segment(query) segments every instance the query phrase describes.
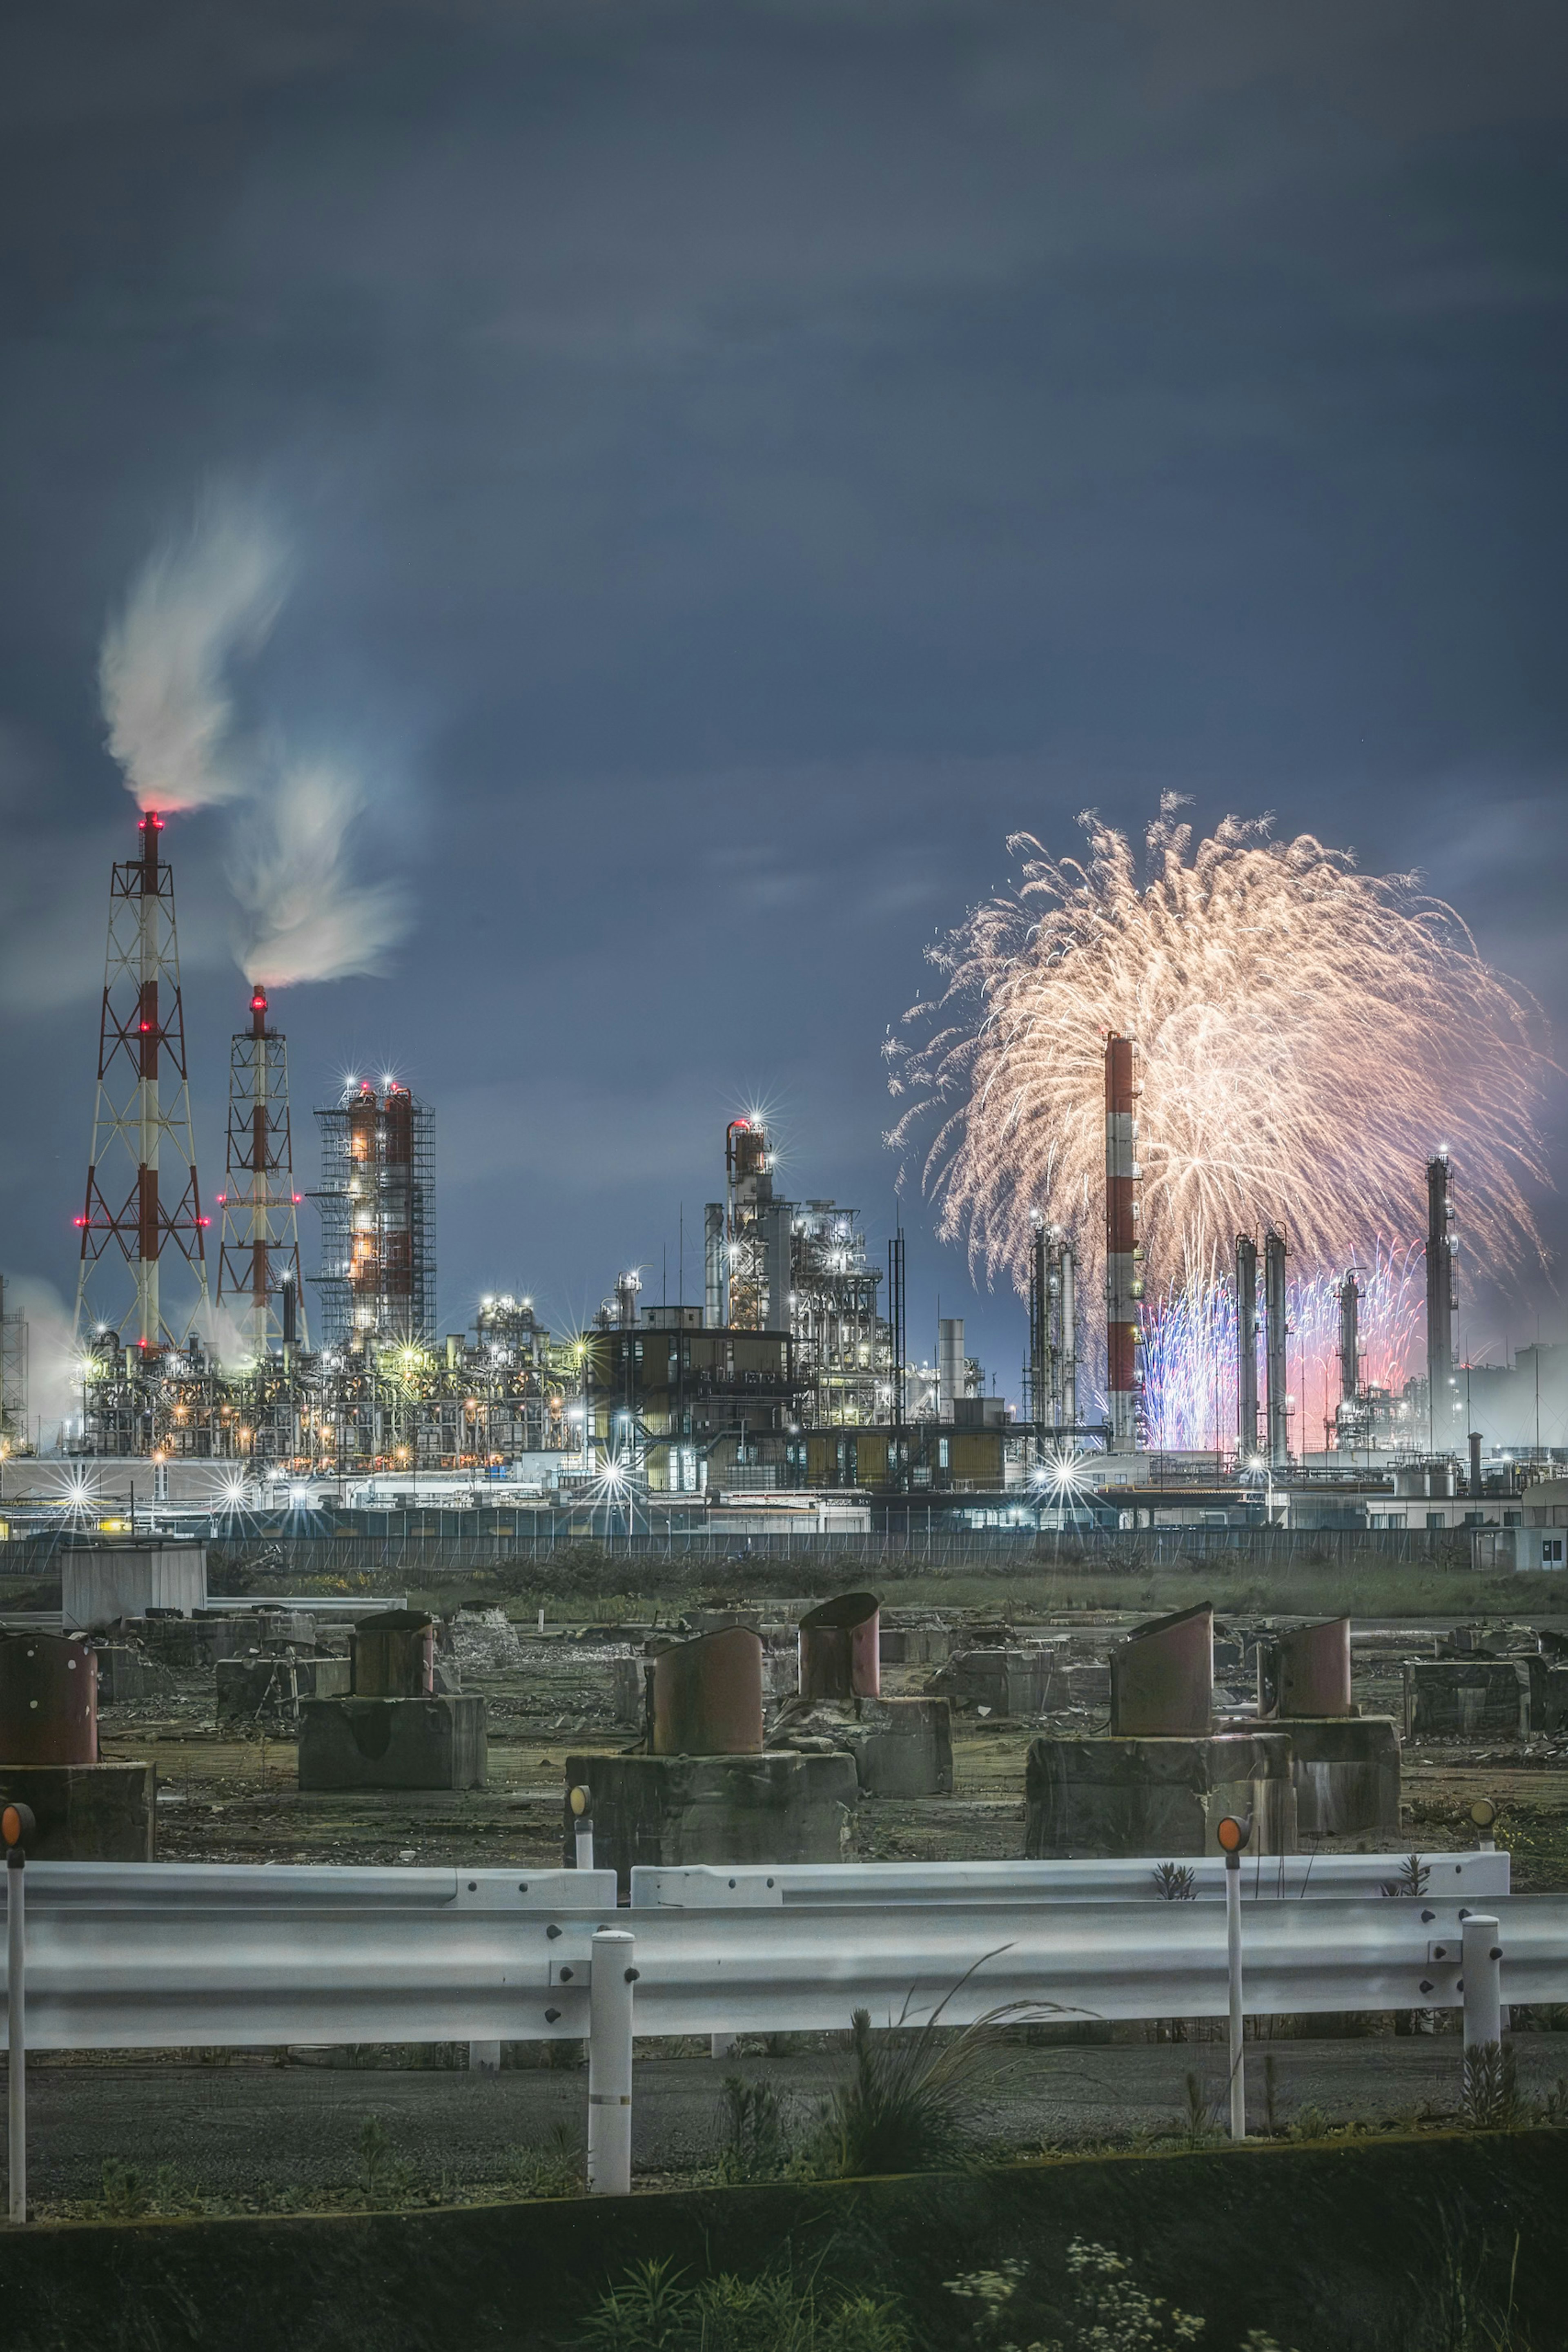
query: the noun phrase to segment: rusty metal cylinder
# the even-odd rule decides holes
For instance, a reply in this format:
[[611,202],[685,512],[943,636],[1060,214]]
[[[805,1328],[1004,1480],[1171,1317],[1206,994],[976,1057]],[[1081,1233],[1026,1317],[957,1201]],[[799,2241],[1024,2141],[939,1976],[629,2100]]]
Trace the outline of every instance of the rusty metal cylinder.
[[733,1626],[670,1646],[654,1658],[653,1668],[653,1752],[657,1755],[759,1754],[763,1744],[762,1641],[755,1631]]
[[1141,1626],[1111,1654],[1112,1733],[1114,1738],[1206,1737],[1211,1732],[1213,1713],[1213,1609],[1209,1603]]
[[351,1682],[354,1695],[402,1698],[429,1696],[434,1690],[434,1627],[430,1616],[413,1611],[391,1611],[360,1622],[351,1637]]
[[1275,1662],[1275,1716],[1281,1717],[1349,1717],[1354,1711],[1352,1699],[1350,1619],[1345,1617],[1291,1630],[1278,1636]]
[[836,1597],[810,1611],[799,1622],[799,1692],[805,1698],[841,1700],[880,1696],[880,1618],[878,1596],[862,1591]]
[[89,1643],[80,1636],[29,1633],[0,1637],[0,1764],[90,1765],[98,1760],[97,1699],[97,1659]]

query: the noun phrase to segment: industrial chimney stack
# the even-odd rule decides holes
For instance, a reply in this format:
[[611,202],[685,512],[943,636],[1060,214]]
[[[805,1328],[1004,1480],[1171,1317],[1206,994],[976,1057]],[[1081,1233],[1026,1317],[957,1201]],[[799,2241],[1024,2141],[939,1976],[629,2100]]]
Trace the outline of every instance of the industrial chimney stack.
[[239,1314],[257,1351],[265,1353],[274,1343],[308,1345],[298,1239],[298,1193],[294,1191],[286,1038],[268,1023],[268,1000],[258,984],[250,997],[251,1026],[232,1037],[227,1149],[217,1299]]
[[1134,1049],[1132,1038],[1113,1035],[1107,1040],[1105,1057],[1106,1107],[1106,1255],[1108,1452],[1135,1452],[1139,1443],[1138,1355],[1140,1281],[1137,1223],[1134,1097]]
[[1453,1375],[1454,1283],[1449,1162],[1445,1150],[1427,1165],[1428,1227],[1427,1248],[1427,1321],[1429,1443],[1433,1451],[1445,1450],[1448,1449],[1448,1392]]
[[[194,1272],[198,1294],[186,1331],[208,1306],[204,1236],[192,1136],[172,868],[159,856],[163,818],[150,809],[141,814],[139,855],[113,865],[100,1028],[95,1126],[83,1214],[76,1220],[81,1237],[77,1307],[78,1337],[94,1323],[106,1325],[144,1350],[177,1345],[161,1296],[160,1260],[166,1242],[178,1248]],[[124,1304],[99,1269],[104,1257],[130,1270],[132,1294]]]

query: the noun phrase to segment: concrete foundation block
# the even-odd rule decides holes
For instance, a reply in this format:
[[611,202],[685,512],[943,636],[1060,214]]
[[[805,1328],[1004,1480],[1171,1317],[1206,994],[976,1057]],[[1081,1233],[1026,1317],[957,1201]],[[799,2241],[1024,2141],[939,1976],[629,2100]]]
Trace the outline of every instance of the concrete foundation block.
[[1217,1824],[1226,1814],[1253,1815],[1253,1853],[1296,1851],[1296,1808],[1290,1738],[1282,1733],[1267,1732],[1197,1738],[1037,1738],[1029,1748],[1026,1769],[1026,1855],[1040,1859],[1139,1856],[1170,1857],[1217,1853]]
[[219,1719],[251,1719],[261,1714],[294,1713],[297,1703],[310,1698],[348,1696],[350,1688],[350,1664],[347,1659],[266,1657],[223,1658],[215,1665],[215,1714]]
[[151,1696],[169,1687],[168,1673],[141,1651],[127,1644],[112,1644],[97,1648],[99,1704],[125,1704]]
[[[633,1865],[841,1860],[845,1853],[860,1790],[855,1759],[846,1753],[821,1756],[777,1753],[696,1757],[568,1756],[564,1786],[586,1786],[591,1793],[596,1867],[615,1869],[622,1892],[628,1892]],[[575,1821],[563,1796],[563,1861],[575,1861]]]
[[1061,1644],[972,1649],[954,1654],[936,1677],[934,1687],[949,1697],[954,1706],[1014,1717],[1033,1717],[1075,1706],[1109,1706],[1110,1674],[1109,1664],[1069,1661]]
[[883,1665],[943,1664],[952,1654],[952,1634],[946,1627],[891,1627],[884,1619],[879,1630],[879,1662]]
[[1568,1665],[1550,1665],[1541,1678],[1540,1688],[1541,1704],[1538,1712],[1535,1706],[1535,1696],[1532,1690],[1532,1728],[1551,1732],[1560,1730],[1568,1723]]
[[26,1849],[31,1860],[136,1863],[156,1858],[156,1768],[152,1764],[115,1762],[87,1765],[0,1765],[0,1806],[25,1802],[33,1811],[37,1830]]
[[1299,1833],[1322,1836],[1397,1832],[1400,1826],[1401,1759],[1399,1733],[1393,1718],[1385,1717],[1276,1718],[1277,1728],[1291,1738]]
[[449,1695],[421,1697],[329,1696],[303,1700],[299,1706],[298,1784],[302,1792],[367,1789],[461,1790],[486,1785],[486,1750],[484,1699],[476,1695]]
[[1416,1661],[1411,1669],[1413,1686],[1412,1731],[1413,1737],[1525,1738],[1531,1731],[1531,1672],[1525,1661],[1469,1659],[1464,1660]]
[[946,1698],[911,1697],[862,1698],[856,1705],[857,1720],[850,1735],[862,1792],[874,1797],[918,1797],[952,1794],[954,1782],[950,1705]]

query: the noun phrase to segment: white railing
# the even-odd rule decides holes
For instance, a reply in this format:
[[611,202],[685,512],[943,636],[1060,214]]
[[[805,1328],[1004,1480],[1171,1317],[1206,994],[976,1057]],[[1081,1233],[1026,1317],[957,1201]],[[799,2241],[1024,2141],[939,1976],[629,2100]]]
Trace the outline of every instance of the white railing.
[[[612,1874],[297,1870],[195,1865],[37,1865],[6,1871],[13,2214],[25,2215],[25,2142],[18,2160],[24,2044],[65,2049],[586,2039],[590,2045],[590,2186],[620,2194],[629,2186],[632,2036],[840,2030],[861,2007],[881,2026],[939,2014],[953,2026],[989,2017],[1108,2020],[1224,2016],[1232,2003],[1225,1911],[1218,1904],[1073,1894],[1038,1875],[1021,1891],[900,1895],[888,1885],[851,1903],[739,1898],[749,1871],[721,1872],[723,1901],[698,1873],[681,1873],[688,1900],[615,1907]],[[1430,1856],[1458,1874],[1485,1910],[1443,1888],[1414,1899],[1334,1895],[1246,1903],[1239,2009],[1252,2014],[1465,2007],[1468,2042],[1498,2038],[1498,2003],[1568,2000],[1568,1896],[1499,1896],[1473,1883],[1506,1856]],[[1061,1872],[1074,1865],[947,1865]],[[844,1866],[860,1880],[890,1865]],[[1385,1874],[1398,1859],[1358,1856]],[[25,1968],[25,2003],[9,1996]]]
[[[1148,1900],[1161,1894],[1161,1872],[1188,1873],[1195,1900],[1224,1900],[1224,1859],[1217,1854],[1166,1864],[1151,1859],[707,1865],[636,1865],[631,1873],[632,1907],[721,1907],[739,1904],[781,1906],[1007,1900],[1071,1901]],[[1351,1898],[1378,1895],[1384,1885],[1401,1882],[1407,1862],[1403,1854],[1248,1855],[1240,1866],[1242,1900]],[[1467,1901],[1507,1895],[1511,1887],[1509,1853],[1496,1848],[1417,1855],[1427,1889]]]

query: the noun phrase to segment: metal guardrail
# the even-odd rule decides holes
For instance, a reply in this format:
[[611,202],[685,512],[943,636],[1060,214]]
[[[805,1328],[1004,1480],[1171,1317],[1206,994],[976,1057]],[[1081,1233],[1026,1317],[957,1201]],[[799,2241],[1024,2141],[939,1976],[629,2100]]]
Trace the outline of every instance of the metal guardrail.
[[[1190,1871],[1193,1898],[1224,1900],[1225,1864],[1220,1856],[1202,1856],[1165,1864],[1154,1859],[1056,1861],[634,1866],[631,1874],[632,1917],[648,1908],[726,1908],[741,1905],[782,1907],[1033,1900],[1044,1903],[1155,1900],[1161,1870]],[[1370,1898],[1401,1879],[1406,1858],[1396,1854],[1246,1856],[1241,1867],[1241,1895],[1245,1901]],[[1472,1903],[1508,1895],[1511,1885],[1511,1856],[1502,1849],[1419,1854],[1427,1894]]]
[[[25,2046],[78,2050],[382,2042],[588,2039],[590,2188],[618,2195],[630,2189],[632,2036],[839,2030],[862,2007],[882,2026],[936,2016],[954,2026],[994,2017],[1128,2020],[1230,2015],[1232,2132],[1245,2132],[1241,2015],[1465,2006],[1467,2046],[1499,2039],[1502,2001],[1552,2001],[1568,1997],[1568,1896],[1489,1897],[1484,1914],[1448,1891],[1414,1899],[1256,1899],[1245,1910],[1245,1982],[1234,1906],[1113,1896],[1042,1900],[1038,1886],[987,1900],[968,1889],[935,1900],[655,1902],[617,1911],[610,1874],[317,1871],[195,1865],[17,1865],[7,1868],[6,2010],[12,2218],[26,2219]],[[1498,1856],[1443,1857],[1460,1874]],[[24,1904],[24,1881],[39,1885],[37,1906]]]
[[[960,2025],[1001,2010],[1100,2021],[1227,2013],[1226,1921],[1215,1904],[1010,1902],[716,1910],[402,1909],[40,1907],[27,1916],[26,2017],[31,2047],[87,2050],[347,2042],[575,2039],[588,2033],[595,1932],[612,1927],[633,1934],[637,1952],[636,2031],[645,2036],[838,2030],[862,2006],[880,2026],[943,2008],[944,2021]],[[1461,2001],[1458,1951],[1466,1906],[1444,1900],[1269,1902],[1247,1907],[1247,2013],[1257,2014],[1455,2007]],[[1521,1896],[1488,1902],[1503,1925],[1506,2000],[1537,2001],[1568,1999],[1568,1896]]]
[[449,1868],[183,1864],[111,1864],[31,1862],[26,1870],[28,1918],[58,1913],[134,1910],[180,1913],[380,1912],[496,1911],[508,1913],[616,1905],[616,1877],[613,1870]]

